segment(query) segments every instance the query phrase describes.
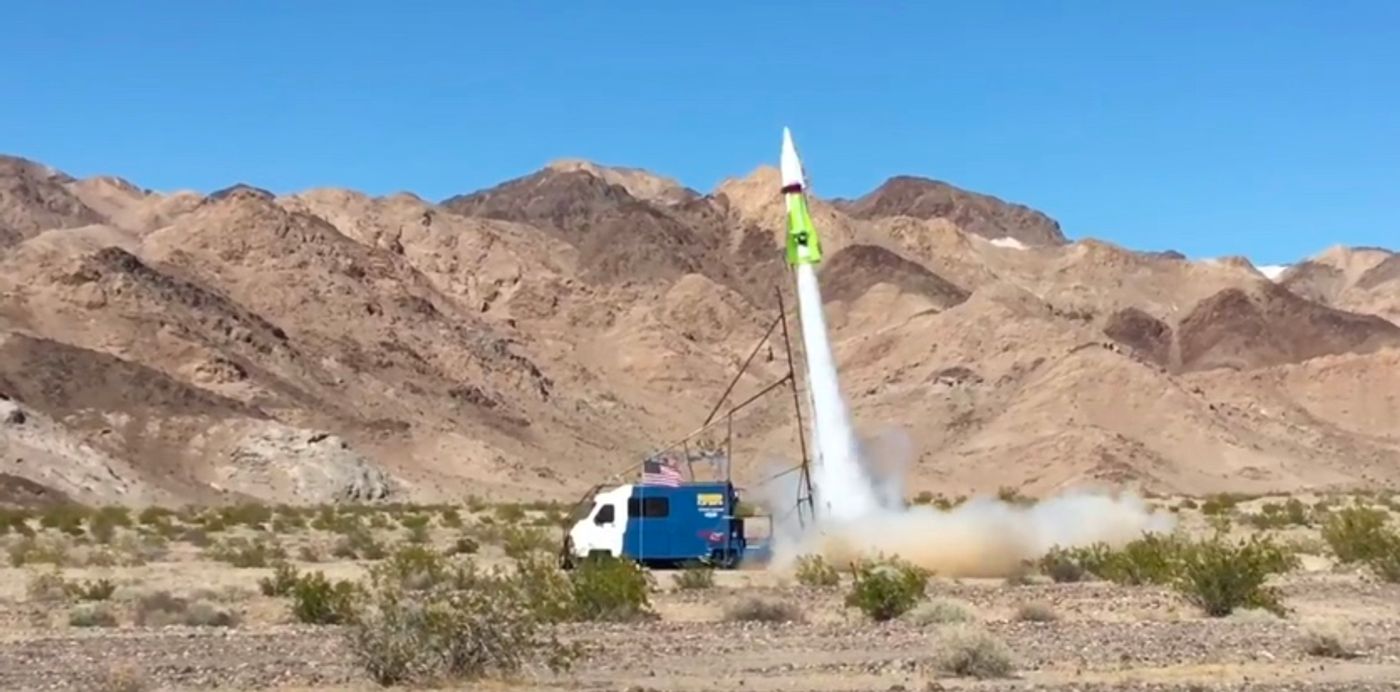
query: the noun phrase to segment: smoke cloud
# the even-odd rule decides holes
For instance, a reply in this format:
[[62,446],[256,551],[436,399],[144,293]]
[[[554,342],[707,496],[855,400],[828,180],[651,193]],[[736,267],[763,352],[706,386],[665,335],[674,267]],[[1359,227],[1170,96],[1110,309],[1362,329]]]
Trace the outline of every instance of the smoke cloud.
[[807,363],[810,401],[813,410],[812,479],[817,521],[794,510],[801,477],[794,473],[781,475],[756,489],[755,496],[774,516],[773,536],[775,567],[784,568],[801,555],[818,554],[839,565],[861,558],[896,555],[940,575],[975,577],[1006,576],[1021,571],[1024,561],[1036,559],[1055,546],[1071,547],[1103,542],[1116,547],[1149,532],[1171,531],[1175,519],[1170,513],[1152,511],[1140,497],[1087,490],[1070,491],[1025,507],[992,497],[976,497],[953,509],[905,505],[904,480],[915,453],[910,439],[900,431],[887,431],[865,440],[857,440],[839,385],[825,324],[818,281],[811,265],[797,266],[798,301]]

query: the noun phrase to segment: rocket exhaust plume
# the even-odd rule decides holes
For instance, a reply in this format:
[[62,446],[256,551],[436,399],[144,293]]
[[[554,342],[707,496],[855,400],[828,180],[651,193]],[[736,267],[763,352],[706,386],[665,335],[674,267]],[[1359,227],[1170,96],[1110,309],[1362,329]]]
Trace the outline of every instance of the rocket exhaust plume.
[[[780,165],[788,223],[785,254],[795,273],[812,417],[812,479],[817,521],[804,530],[792,514],[778,511],[774,515],[791,517],[787,524],[774,525],[778,562],[817,552],[834,561],[895,554],[944,576],[999,576],[1019,571],[1023,561],[1037,558],[1056,545],[1069,547],[1102,541],[1115,546],[1133,539],[1146,531],[1169,531],[1174,522],[1170,514],[1150,512],[1141,499],[1083,492],[1063,494],[1028,507],[1013,506],[992,498],[976,498],[948,512],[929,507],[905,507],[901,472],[912,460],[912,447],[901,434],[862,441],[857,438],[840,387],[825,320],[816,266],[822,259],[821,243],[806,204],[804,173],[789,130],[784,128]],[[759,491],[772,510],[798,489],[768,486]]]

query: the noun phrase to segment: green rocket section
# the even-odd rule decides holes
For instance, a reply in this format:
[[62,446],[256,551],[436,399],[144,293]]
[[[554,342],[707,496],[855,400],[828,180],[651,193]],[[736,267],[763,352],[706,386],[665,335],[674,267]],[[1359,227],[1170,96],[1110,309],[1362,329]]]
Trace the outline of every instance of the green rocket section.
[[792,265],[817,263],[821,261],[822,255],[820,240],[814,227],[803,193],[799,192],[788,192],[786,196],[788,211],[787,252],[787,261]]

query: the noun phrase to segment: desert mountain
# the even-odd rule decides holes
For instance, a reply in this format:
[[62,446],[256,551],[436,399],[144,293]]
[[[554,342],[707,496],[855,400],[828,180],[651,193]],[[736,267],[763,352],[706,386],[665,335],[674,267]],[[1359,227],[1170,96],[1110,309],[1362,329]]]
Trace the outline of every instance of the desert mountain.
[[1356,248],[1334,247],[1286,270],[1279,278],[1280,282],[1291,291],[1310,300],[1338,308],[1379,315],[1400,325],[1400,253],[1380,248]]
[[[112,176],[77,180],[23,159],[0,158],[0,481],[22,496],[139,503],[255,497],[272,502],[459,498],[464,495],[570,498],[636,463],[641,454],[696,429],[777,316],[779,290],[794,308],[780,246],[784,220],[775,171],[765,167],[704,194],[644,171],[567,160],[495,187],[434,203],[406,193],[377,198],[346,190],[316,189],[283,196],[244,182],[210,194],[153,192]],[[812,210],[828,253],[819,273],[844,387],[864,434],[907,437],[908,457],[881,461],[909,464],[909,491],[963,492],[1015,485],[1037,493],[1083,482],[1133,483],[1163,492],[1314,488],[1400,481],[1400,382],[1400,341],[1397,254],[1375,250],[1337,250],[1292,267],[1275,284],[1243,260],[1191,261],[1176,254],[1139,252],[1096,240],[1066,241],[1057,223],[1040,212],[928,179],[899,177],[855,201],[813,199]],[[734,419],[735,476],[746,484],[797,459],[792,395],[780,388]],[[788,371],[781,332],[774,332],[728,400],[746,399]]]

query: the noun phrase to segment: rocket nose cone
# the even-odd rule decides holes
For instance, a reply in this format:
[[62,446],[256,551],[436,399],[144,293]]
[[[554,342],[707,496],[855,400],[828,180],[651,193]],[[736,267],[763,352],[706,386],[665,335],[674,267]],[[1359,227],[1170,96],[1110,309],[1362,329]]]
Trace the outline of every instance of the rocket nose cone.
[[783,140],[780,161],[780,168],[783,188],[789,188],[794,186],[801,187],[805,185],[801,164],[794,145],[790,131],[786,126],[783,130]]

